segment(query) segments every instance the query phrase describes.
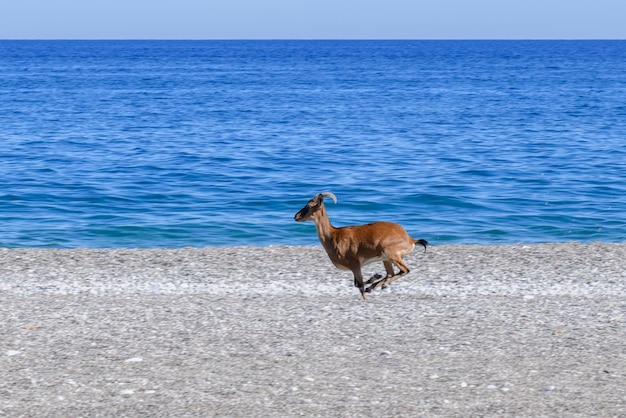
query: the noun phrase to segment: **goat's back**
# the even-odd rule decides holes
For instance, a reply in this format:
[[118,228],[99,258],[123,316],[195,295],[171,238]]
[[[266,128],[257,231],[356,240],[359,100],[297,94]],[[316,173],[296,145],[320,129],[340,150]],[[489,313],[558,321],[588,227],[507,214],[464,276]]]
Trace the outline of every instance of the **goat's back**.
[[414,246],[414,241],[402,226],[391,222],[374,222],[368,224],[356,226],[348,226],[335,229],[333,234],[334,244],[339,253],[347,255],[350,253],[354,254],[358,253],[360,257],[369,258],[373,258],[378,257],[384,254],[397,253],[404,255],[412,250]]

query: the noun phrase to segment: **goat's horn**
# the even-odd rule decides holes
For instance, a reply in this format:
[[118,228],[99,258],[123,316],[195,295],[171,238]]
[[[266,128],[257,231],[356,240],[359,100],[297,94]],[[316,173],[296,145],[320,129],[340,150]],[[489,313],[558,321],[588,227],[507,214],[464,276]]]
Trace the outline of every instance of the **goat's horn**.
[[337,199],[335,195],[333,193],[329,192],[322,192],[321,195],[324,196],[330,197],[334,202],[335,204],[337,203]]

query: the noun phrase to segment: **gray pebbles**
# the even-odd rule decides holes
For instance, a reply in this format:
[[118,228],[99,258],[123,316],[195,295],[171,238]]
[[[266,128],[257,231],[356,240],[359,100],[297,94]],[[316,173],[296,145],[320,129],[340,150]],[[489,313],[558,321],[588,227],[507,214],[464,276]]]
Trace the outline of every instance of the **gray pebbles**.
[[[0,249],[0,416],[91,417],[247,417],[251,416],[364,417],[476,416],[591,417],[626,416],[626,244],[559,244],[484,246],[473,245],[433,246],[425,253],[417,249],[406,260],[413,271],[384,290],[375,290],[365,302],[353,286],[351,274],[334,268],[320,247],[244,247],[162,250],[143,249],[93,250]],[[365,276],[383,272],[382,262],[364,267]]]

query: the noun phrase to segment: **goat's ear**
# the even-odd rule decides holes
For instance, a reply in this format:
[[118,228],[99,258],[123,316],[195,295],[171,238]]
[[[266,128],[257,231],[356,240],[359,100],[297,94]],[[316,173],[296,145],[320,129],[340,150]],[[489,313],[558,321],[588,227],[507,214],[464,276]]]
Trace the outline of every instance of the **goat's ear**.
[[317,205],[321,205],[322,204],[324,200],[324,196],[320,193],[315,195],[314,200]]

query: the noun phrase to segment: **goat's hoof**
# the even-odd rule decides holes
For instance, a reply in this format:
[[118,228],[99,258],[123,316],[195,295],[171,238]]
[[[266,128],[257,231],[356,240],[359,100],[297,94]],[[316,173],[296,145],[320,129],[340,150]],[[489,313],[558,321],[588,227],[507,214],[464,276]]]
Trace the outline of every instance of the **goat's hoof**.
[[378,283],[374,283],[376,284],[373,284],[364,290],[368,293],[370,293],[372,292],[378,287]]
[[376,274],[366,281],[366,284],[371,284],[378,280],[382,278],[382,276],[378,274]]

